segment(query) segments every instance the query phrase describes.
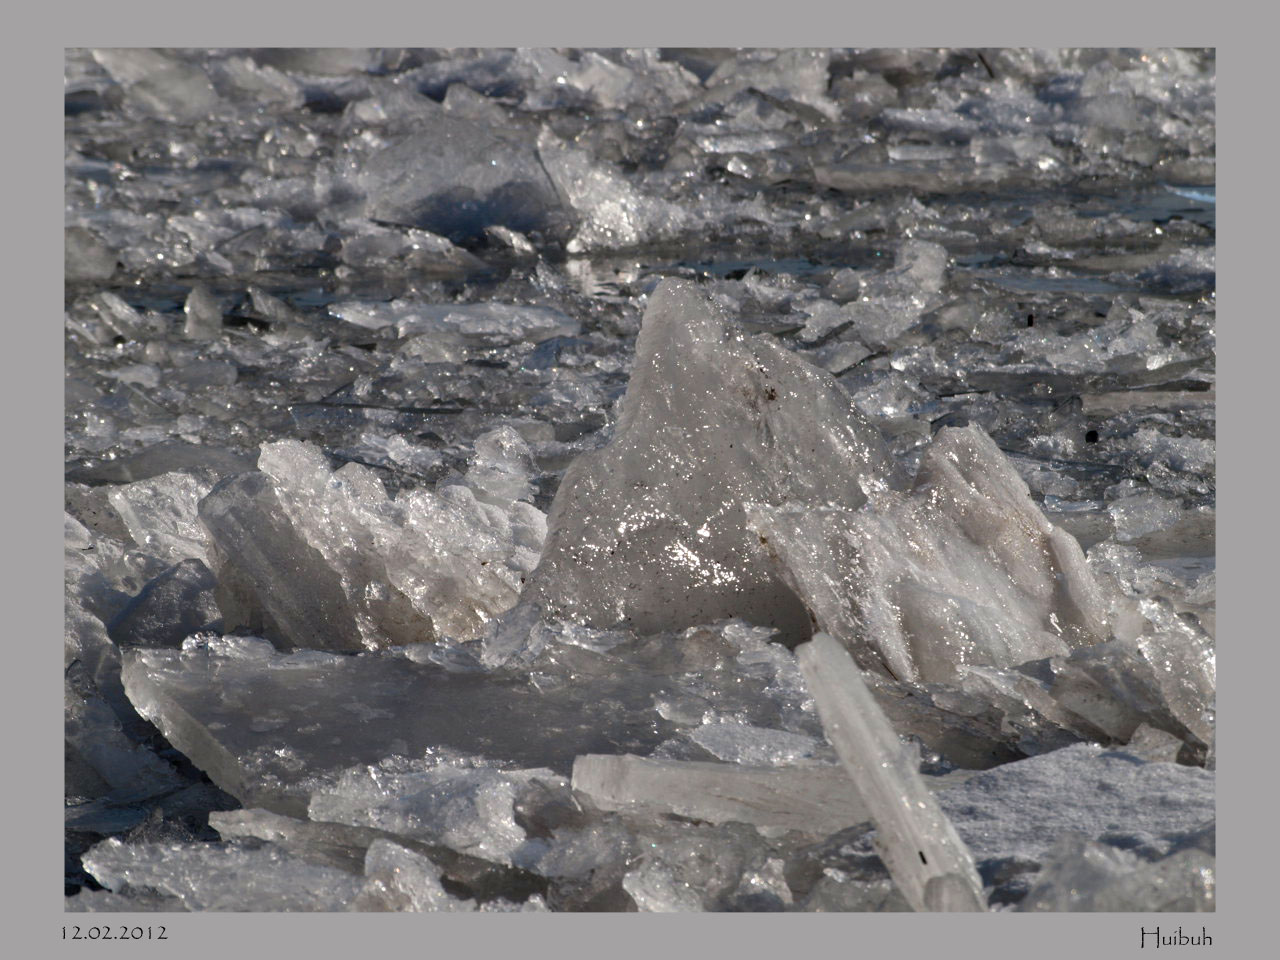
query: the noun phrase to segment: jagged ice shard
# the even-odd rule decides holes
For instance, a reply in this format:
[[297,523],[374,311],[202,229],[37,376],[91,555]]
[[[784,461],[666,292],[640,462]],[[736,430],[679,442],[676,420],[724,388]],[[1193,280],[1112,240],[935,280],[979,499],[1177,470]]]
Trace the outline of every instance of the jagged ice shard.
[[796,651],[828,735],[877,828],[877,849],[897,884],[916,911],[983,911],[986,907],[981,884],[970,851],[919,776],[917,760],[906,749],[872,697],[851,657],[830,637],[820,633]]
[[736,617],[778,628],[788,642],[797,643],[809,637],[812,623],[799,597],[771,570],[766,553],[745,526],[744,503],[834,502],[856,507],[872,492],[888,488],[895,469],[878,431],[864,420],[832,377],[764,336],[747,337],[691,284],[667,279],[650,296],[637,344],[635,363],[612,440],[603,449],[582,455],[567,471],[552,505],[541,563],[530,577],[521,602],[539,605],[548,616],[575,620],[598,628],[624,627],[646,634]]
[[965,664],[1011,666],[1109,640],[1113,622],[1130,637],[1140,621],[1105,593],[1093,577],[1077,540],[1050,523],[1030,499],[1027,488],[1007,458],[978,426],[942,429],[925,448],[913,488],[907,493],[884,488],[872,491],[867,505],[795,503],[747,505],[748,523],[776,557],[780,574],[810,606],[819,626],[858,654],[861,665],[912,682],[949,681]]

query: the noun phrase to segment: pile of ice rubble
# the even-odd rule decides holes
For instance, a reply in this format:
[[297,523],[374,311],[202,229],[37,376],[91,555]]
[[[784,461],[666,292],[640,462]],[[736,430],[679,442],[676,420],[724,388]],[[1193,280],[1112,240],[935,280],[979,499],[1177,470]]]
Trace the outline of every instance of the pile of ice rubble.
[[[264,444],[254,469],[173,471],[114,487],[108,498],[133,540],[169,563],[103,627],[91,604],[129,559],[68,514],[69,632],[77,667],[97,681],[67,737],[80,768],[131,780],[136,791],[167,789],[172,771],[126,738],[109,714],[121,695],[244,809],[210,815],[221,843],[103,842],[84,855],[85,868],[113,892],[81,893],[72,903],[86,908],[279,909],[976,909],[1014,898],[1033,909],[1210,909],[1213,901],[1213,775],[1201,767],[1212,748],[1213,652],[1202,632],[1143,606],[1090,566],[1076,540],[1046,520],[1008,459],[979,427],[943,428],[925,446],[911,479],[832,377],[763,336],[744,336],[692,284],[667,280],[650,296],[622,409],[609,443],[573,461],[546,516],[531,504],[534,466],[527,441],[509,427],[486,434],[455,481],[390,497],[379,479],[358,463],[333,471],[317,448],[295,440]],[[933,757],[934,776],[919,774],[921,744]]]
[[1215,899],[1213,55],[1194,51],[69,51],[67,62],[66,872],[69,910],[572,911],[1213,910]]

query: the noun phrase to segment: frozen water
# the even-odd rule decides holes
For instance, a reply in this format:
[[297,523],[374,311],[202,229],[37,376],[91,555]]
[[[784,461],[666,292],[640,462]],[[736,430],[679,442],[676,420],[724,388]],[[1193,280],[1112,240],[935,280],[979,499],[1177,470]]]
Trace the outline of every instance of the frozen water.
[[[987,902],[997,907],[1178,909],[1209,904],[1215,755],[1216,255],[1216,55],[1192,49],[277,49],[66,50],[64,183],[66,883],[70,910],[301,908],[410,910],[906,910],[925,896],[894,881],[836,758],[792,648],[823,628],[854,656],[872,700],[975,858]],[[316,797],[347,823],[306,819]],[[945,906],[946,879],[926,899]]]
[[302,862],[272,847],[249,848],[231,844],[125,844],[114,838],[102,842],[84,857],[85,867],[106,887],[116,893],[134,889],[153,890],[164,896],[180,898],[182,909],[190,911],[339,911],[359,893],[360,882],[345,872]]
[[793,642],[809,636],[809,619],[799,601],[768,568],[765,555],[743,527],[743,503],[776,503],[795,498],[860,504],[869,492],[886,485],[894,472],[877,432],[862,420],[830,377],[764,338],[744,338],[690,285],[667,281],[651,295],[637,346],[637,357],[614,436],[604,449],[581,456],[564,476],[548,519],[548,536],[540,564],[527,583],[524,598],[551,613],[600,627],[623,626],[643,632],[677,628],[734,616],[781,628]]
[[479,235],[487,225],[498,224],[522,232],[563,229],[570,217],[540,160],[533,141],[510,127],[496,128],[435,110],[426,112],[419,129],[374,154],[360,171],[357,181],[367,195],[366,214],[372,219],[420,227],[456,239]]

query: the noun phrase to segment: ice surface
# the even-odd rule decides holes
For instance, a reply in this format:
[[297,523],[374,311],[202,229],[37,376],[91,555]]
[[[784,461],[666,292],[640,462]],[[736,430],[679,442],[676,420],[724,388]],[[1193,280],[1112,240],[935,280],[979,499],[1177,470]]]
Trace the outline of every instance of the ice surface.
[[678,628],[732,616],[782,628],[792,643],[809,635],[809,619],[797,598],[771,573],[759,544],[744,529],[742,503],[829,499],[857,506],[871,490],[885,486],[893,471],[878,435],[852,409],[847,397],[826,375],[764,338],[744,338],[690,285],[666,281],[651,295],[637,347],[637,358],[613,438],[602,450],[581,456],[566,473],[552,506],[542,561],[527,583],[524,598],[552,613],[600,627],[625,626],[643,632]]
[[[1091,744],[1080,744],[985,771],[937,797],[979,864],[993,859],[1015,857],[1043,863],[1057,840],[1070,833],[1122,847],[1166,846],[1198,828],[1214,815],[1214,774],[1203,769],[1165,762],[1146,762],[1121,748],[1110,750]],[[1018,796],[1015,811],[1007,801]]]
[[[70,910],[154,909],[250,900],[131,887],[99,892],[80,859],[107,836],[121,839],[154,867],[173,843],[193,848],[192,884],[247,854],[287,855],[261,902],[283,904],[289,864],[337,870],[349,885],[314,894],[332,907],[599,910],[910,910],[876,852],[869,823],[831,824],[828,837],[756,823],[812,797],[742,809],[736,784],[835,761],[791,647],[823,626],[851,648],[874,698],[932,789],[985,769],[968,811],[937,791],[997,908],[1065,903],[1073,887],[1094,906],[1204,904],[1193,859],[1212,854],[1215,717],[1216,55],[1210,50],[351,49],[321,50],[66,50],[64,183],[66,879]],[[304,819],[312,798],[371,768],[403,780],[364,808],[421,837]],[[510,787],[511,771],[549,769],[562,779],[582,755],[629,765],[620,785],[649,801],[604,803],[558,779]],[[464,848],[487,823],[499,824],[501,864],[422,838],[453,830]],[[961,428],[995,444],[956,478],[942,456]],[[1070,834],[1135,857],[1053,852],[1028,837]],[[257,801],[272,807],[225,820],[216,811]],[[211,537],[196,507],[218,506]]]
[[969,850],[920,777],[914,756],[908,752],[872,697],[854,661],[832,637],[820,633],[796,651],[826,731],[876,827],[876,847],[895,882],[915,911],[981,911],[987,908],[980,881]]
[[805,600],[821,627],[858,655],[860,663],[903,680],[950,681],[961,663],[1010,666],[1105,640],[1110,634],[1110,604],[1091,574],[1077,542],[1045,520],[1009,462],[980,427],[942,429],[924,451],[913,489],[905,494],[892,490],[872,491],[867,506],[749,505],[748,522],[777,557],[779,572]]

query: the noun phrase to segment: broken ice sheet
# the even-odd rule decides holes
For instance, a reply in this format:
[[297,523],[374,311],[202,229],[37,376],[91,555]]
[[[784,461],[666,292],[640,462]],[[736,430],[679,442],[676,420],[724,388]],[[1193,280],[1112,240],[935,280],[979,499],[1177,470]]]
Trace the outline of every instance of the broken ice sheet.
[[443,748],[494,761],[529,767],[548,767],[567,776],[577,755],[588,753],[648,753],[677,729],[653,713],[653,696],[664,680],[624,661],[610,661],[611,670],[541,693],[523,677],[451,672],[429,663],[416,663],[392,652],[352,657],[311,651],[283,654],[259,638],[228,637],[186,642],[182,651],[137,649],[125,653],[124,685],[134,706],[216,784],[246,804],[293,816],[303,816],[313,792],[335,783],[342,772],[357,764],[374,764],[388,756],[423,757]]
[[473,343],[505,345],[527,341],[536,343],[557,336],[575,336],[581,331],[580,323],[559,310],[543,306],[490,302],[475,304],[434,304],[411,300],[394,300],[388,303],[351,301],[330,305],[330,313],[344,321],[372,329],[393,325],[400,337],[418,336],[430,333],[461,336]]
[[960,664],[1014,665],[1102,641],[1111,635],[1113,602],[1094,579],[1076,540],[1044,519],[1012,465],[979,427],[941,429],[925,450],[912,492],[872,491],[866,507],[747,504],[747,523],[776,558],[778,572],[805,600],[820,625],[856,654],[863,667],[915,682],[949,681]]
[[181,898],[183,909],[191,911],[298,911],[319,912],[345,909],[361,888],[360,880],[343,871],[307,863],[269,845],[253,847],[236,844],[124,843],[112,837],[95,846],[83,859],[85,867],[101,884],[116,893],[153,890],[164,896]]
[[667,280],[650,297],[637,346],[637,359],[613,436],[607,447],[577,458],[560,484],[548,518],[548,536],[539,566],[530,577],[522,598],[550,614],[601,628],[623,626],[643,633],[684,627],[734,616],[779,628],[792,643],[809,636],[810,619],[797,597],[771,572],[755,538],[744,529],[743,502],[778,503],[792,499],[862,503],[868,492],[885,486],[894,470],[877,431],[861,418],[828,374],[806,363],[767,338],[744,339],[690,284]]

